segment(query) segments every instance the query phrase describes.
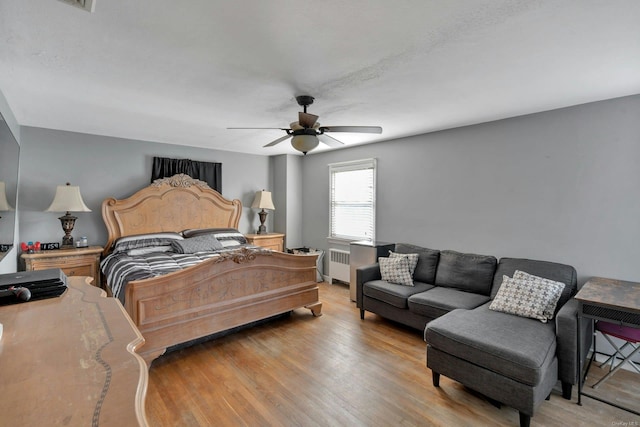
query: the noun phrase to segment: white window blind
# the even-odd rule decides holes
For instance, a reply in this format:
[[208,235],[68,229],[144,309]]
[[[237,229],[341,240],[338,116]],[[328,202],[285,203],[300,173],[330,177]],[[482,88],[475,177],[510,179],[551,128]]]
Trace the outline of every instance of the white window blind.
[[376,159],[366,159],[356,161],[330,164],[330,237],[354,240],[375,240],[375,209],[376,187]]

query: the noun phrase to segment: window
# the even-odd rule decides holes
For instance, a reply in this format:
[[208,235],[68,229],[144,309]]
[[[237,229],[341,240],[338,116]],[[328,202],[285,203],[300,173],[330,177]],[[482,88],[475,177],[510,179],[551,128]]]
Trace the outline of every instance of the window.
[[330,164],[330,237],[354,240],[365,240],[374,241],[375,235],[376,159],[366,159],[356,161]]

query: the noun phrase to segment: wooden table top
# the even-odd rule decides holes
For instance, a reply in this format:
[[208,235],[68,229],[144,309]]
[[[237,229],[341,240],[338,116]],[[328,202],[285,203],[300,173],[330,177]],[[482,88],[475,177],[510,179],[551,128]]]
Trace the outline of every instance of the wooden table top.
[[0,416],[3,425],[28,426],[56,425],[63,426],[147,426],[144,402],[148,378],[147,366],[142,358],[134,352],[145,342],[117,299],[106,298],[103,290],[89,284],[90,278],[69,277],[67,291],[59,297],[0,307],[0,321],[4,329],[0,344]]
[[578,301],[608,307],[615,309],[622,309],[627,311],[640,313],[640,283],[597,277],[593,277],[586,282],[575,297]]

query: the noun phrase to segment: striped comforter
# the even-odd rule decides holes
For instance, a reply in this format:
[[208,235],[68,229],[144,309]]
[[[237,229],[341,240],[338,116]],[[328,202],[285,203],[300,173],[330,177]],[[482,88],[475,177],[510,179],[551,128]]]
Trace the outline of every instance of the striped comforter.
[[[125,252],[115,252],[106,257],[101,263],[101,269],[112,291],[113,296],[117,298],[124,304],[125,289],[127,282],[155,277],[190,267],[205,260],[216,256],[220,253],[239,249],[239,245],[214,252],[201,252],[186,254],[181,254],[173,252],[155,252],[133,256],[129,255]],[[255,247],[247,245],[242,245],[248,247]]]

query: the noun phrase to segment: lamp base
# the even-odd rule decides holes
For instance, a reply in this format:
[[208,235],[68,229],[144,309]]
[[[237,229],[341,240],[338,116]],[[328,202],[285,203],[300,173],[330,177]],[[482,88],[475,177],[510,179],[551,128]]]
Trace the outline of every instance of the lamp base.
[[258,229],[257,234],[267,234],[267,232],[265,224],[266,218],[268,213],[263,209],[258,213],[260,220],[261,224]]
[[66,214],[58,218],[60,220],[63,230],[65,234],[62,239],[62,248],[74,247],[74,241],[71,233],[75,225],[76,217],[70,214],[70,212],[66,212]]

